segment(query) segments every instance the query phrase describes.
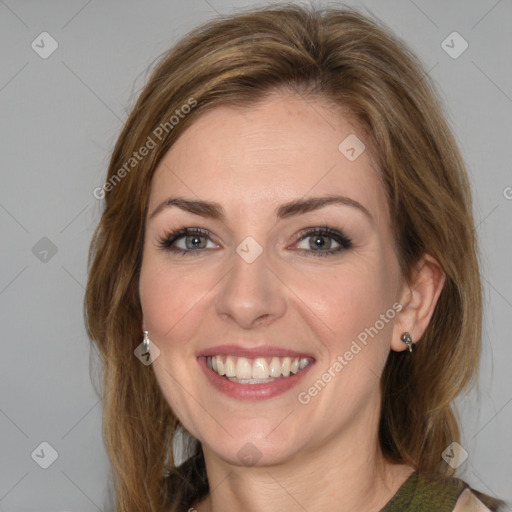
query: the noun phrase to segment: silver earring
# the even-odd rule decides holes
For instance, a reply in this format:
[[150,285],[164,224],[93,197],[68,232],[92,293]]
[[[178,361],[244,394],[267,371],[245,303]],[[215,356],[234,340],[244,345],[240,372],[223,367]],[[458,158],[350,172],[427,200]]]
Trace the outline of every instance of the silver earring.
[[144,337],[143,336],[144,353],[149,353],[149,350],[150,340],[148,336],[148,331],[143,331]]
[[401,338],[402,342],[406,344],[410,353],[411,351],[412,353],[414,344],[410,335],[408,332],[404,332],[403,334],[402,332]]

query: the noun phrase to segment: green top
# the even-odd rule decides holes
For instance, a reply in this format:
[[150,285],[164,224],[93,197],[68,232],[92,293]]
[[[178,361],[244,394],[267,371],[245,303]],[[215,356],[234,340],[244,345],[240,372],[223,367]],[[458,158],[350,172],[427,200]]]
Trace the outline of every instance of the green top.
[[469,486],[462,480],[455,478],[429,478],[428,476],[420,475],[415,470],[398,490],[388,503],[382,508],[380,512],[452,512],[461,493]]

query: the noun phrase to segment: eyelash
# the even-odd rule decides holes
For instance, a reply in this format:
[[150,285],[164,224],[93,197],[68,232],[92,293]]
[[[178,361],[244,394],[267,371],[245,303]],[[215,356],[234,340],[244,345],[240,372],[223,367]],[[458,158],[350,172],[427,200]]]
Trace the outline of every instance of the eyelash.
[[[352,247],[352,240],[343,233],[337,230],[332,229],[324,225],[323,227],[309,228],[302,230],[299,234],[300,238],[295,242],[298,243],[306,238],[316,235],[331,238],[340,245],[333,250],[325,251],[318,251],[303,249],[298,249],[298,251],[307,253],[317,257],[321,257],[332,256],[337,254]],[[182,228],[168,234],[159,240],[157,245],[164,250],[171,252],[181,256],[197,256],[203,251],[208,249],[203,248],[197,250],[176,248],[171,245],[185,236],[204,236],[209,238],[211,233],[208,230],[200,228]]]

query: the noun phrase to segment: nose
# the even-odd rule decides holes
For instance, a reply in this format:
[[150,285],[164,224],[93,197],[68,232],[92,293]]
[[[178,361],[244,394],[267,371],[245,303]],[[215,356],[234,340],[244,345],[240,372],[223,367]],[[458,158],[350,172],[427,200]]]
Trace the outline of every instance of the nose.
[[234,323],[244,329],[250,329],[258,326],[267,325],[284,315],[287,306],[284,287],[283,283],[276,277],[275,272],[267,266],[267,261],[264,250],[257,259],[250,263],[246,261],[236,253],[233,256],[233,263],[232,268],[221,282],[221,287],[216,302],[217,313],[223,320]]

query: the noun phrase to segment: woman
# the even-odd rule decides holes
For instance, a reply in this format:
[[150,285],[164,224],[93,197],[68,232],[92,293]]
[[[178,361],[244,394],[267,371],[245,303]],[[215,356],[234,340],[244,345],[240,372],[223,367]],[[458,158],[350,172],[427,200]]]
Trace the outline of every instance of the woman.
[[[113,470],[118,511],[319,510],[497,510],[500,502],[471,489],[452,474],[465,460],[452,403],[477,371],[481,336],[481,294],[469,184],[464,165],[431,84],[415,56],[383,26],[353,10],[317,10],[294,6],[274,6],[216,20],[191,32],[162,58],[143,90],[115,146],[104,187],[105,209],[92,242],[85,308],[88,333],[100,349],[104,368],[104,435]],[[180,433],[188,443],[185,463],[180,461]]]

